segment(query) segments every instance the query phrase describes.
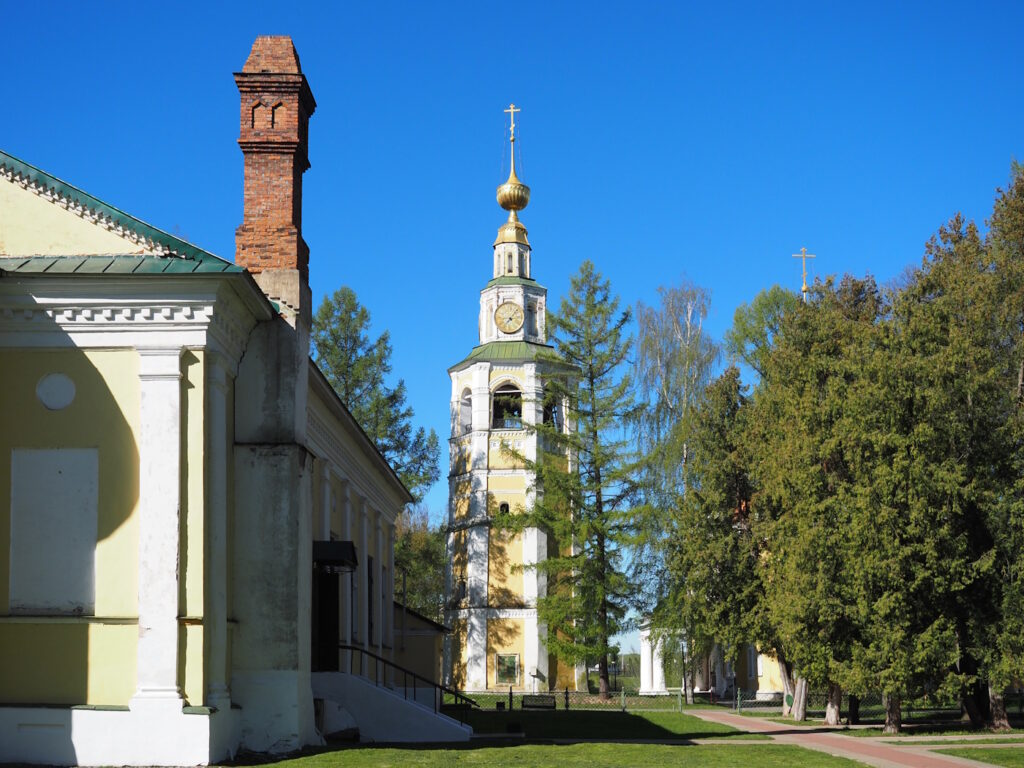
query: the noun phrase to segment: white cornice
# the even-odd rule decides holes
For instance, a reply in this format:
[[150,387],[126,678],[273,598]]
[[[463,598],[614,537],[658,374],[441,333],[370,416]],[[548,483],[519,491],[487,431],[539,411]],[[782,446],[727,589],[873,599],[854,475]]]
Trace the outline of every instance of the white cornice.
[[0,347],[156,348],[165,347],[212,348],[236,363],[244,350],[251,330],[257,321],[250,306],[223,280],[216,277],[180,280],[157,276],[152,280],[138,277],[98,281],[51,277],[44,280],[10,278],[0,282]]

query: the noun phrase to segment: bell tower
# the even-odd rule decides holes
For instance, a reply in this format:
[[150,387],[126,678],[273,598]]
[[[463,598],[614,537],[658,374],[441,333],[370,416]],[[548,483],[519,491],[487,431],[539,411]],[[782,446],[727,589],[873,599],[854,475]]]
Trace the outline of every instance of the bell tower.
[[547,293],[532,277],[532,249],[519,214],[530,202],[530,188],[518,178],[516,170],[516,115],[521,111],[512,104],[504,111],[509,114],[510,174],[497,189],[496,200],[508,214],[492,246],[492,276],[480,292],[478,343],[466,358],[449,369],[452,388],[446,590],[446,619],[453,630],[445,645],[445,677],[450,684],[469,691],[500,690],[538,691],[576,685],[572,668],[562,675],[546,650],[546,627],[538,621],[537,599],[546,593],[545,576],[535,565],[547,557],[548,540],[544,532],[533,527],[514,534],[492,525],[495,515],[520,513],[533,507],[534,477],[528,466],[537,459],[537,424],[546,419],[560,422],[564,408],[544,407],[544,383],[555,353],[546,342],[545,320]]

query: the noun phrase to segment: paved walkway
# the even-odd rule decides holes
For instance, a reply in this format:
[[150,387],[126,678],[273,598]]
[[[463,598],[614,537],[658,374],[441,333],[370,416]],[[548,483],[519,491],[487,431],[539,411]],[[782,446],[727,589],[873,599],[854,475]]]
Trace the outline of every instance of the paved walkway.
[[959,768],[984,766],[989,765],[977,761],[938,754],[930,750],[961,746],[952,742],[947,745],[930,747],[886,744],[872,738],[847,736],[840,733],[804,726],[793,726],[712,710],[689,710],[688,713],[705,720],[730,726],[742,730],[770,735],[775,742],[795,745],[858,761],[879,768]]

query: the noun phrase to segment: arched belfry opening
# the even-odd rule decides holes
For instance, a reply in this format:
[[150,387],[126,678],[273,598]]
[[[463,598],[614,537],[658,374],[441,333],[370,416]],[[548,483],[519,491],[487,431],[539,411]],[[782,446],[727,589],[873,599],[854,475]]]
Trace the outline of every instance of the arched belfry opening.
[[522,429],[522,392],[515,384],[504,384],[494,391],[492,401],[492,429]]

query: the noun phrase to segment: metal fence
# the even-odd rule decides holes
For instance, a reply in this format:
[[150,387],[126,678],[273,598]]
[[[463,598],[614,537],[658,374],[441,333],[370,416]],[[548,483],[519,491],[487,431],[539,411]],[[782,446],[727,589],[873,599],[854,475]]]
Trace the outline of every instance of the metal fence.
[[552,698],[555,710],[654,711],[679,711],[683,705],[682,697],[676,692],[658,695],[640,695],[637,691],[625,689],[613,692],[606,698],[602,698],[599,694],[582,691],[571,691],[564,689],[560,691],[548,691],[538,694],[510,691],[506,693],[469,693],[481,709],[522,710],[525,696],[529,707],[537,702],[537,697],[541,696],[545,704],[550,704]]
[[[692,704],[687,704],[681,691],[676,687],[665,694],[640,695],[637,690],[624,689],[612,692],[608,698],[582,691],[551,691],[535,694],[512,691],[505,693],[490,692],[469,694],[481,709],[522,710],[524,695],[529,706],[531,697],[541,696],[548,705],[554,700],[554,710],[653,711],[682,711],[690,706],[719,706],[740,712],[768,716],[782,716],[782,694],[759,695],[752,691],[731,692],[725,697],[718,697],[705,693],[694,693]],[[926,696],[904,700],[901,704],[903,722],[943,719],[958,719],[960,715],[960,703],[954,700],[945,701]],[[885,721],[885,708],[882,693],[873,692],[858,697],[859,722]],[[828,695],[824,692],[807,692],[806,716],[810,719],[824,719]],[[1024,716],[1024,692],[1014,691],[1005,695],[1006,710],[1012,715]],[[845,722],[850,716],[850,695],[844,694],[841,701],[840,716]]]

